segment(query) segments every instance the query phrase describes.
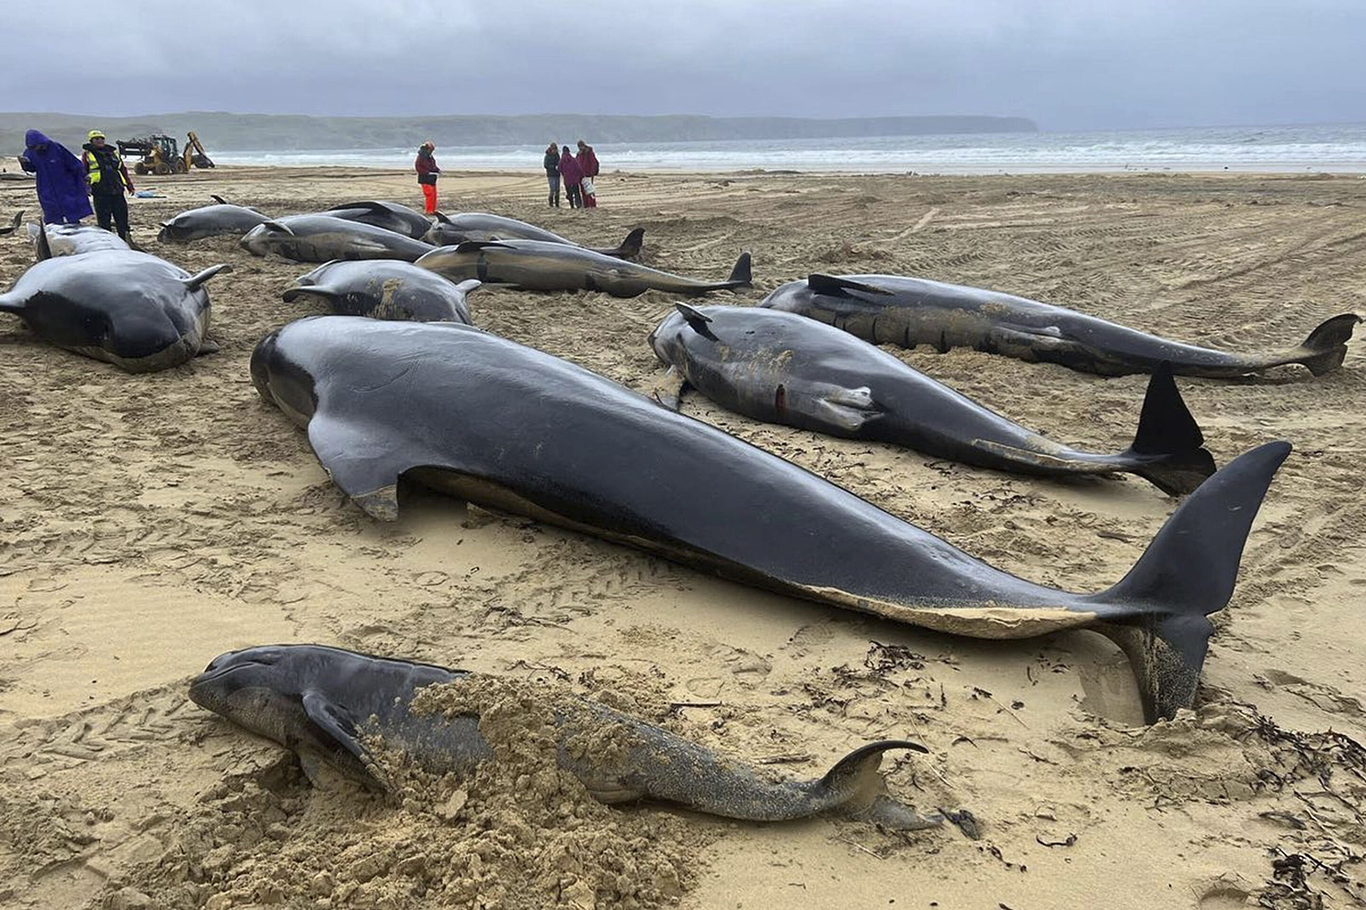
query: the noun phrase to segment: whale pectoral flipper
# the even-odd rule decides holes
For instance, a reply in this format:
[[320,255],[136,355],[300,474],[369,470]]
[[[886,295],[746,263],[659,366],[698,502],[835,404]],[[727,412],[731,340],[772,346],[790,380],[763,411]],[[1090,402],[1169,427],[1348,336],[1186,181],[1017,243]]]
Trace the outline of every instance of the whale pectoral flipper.
[[[377,777],[371,753],[360,740],[356,722],[349,713],[332,702],[319,692],[311,691],[303,694],[302,705],[309,720],[332,742],[355,758],[372,782],[384,788],[384,782]],[[310,772],[310,762],[300,761],[312,781],[316,772]]]
[[681,407],[681,397],[690,387],[686,378],[676,367],[670,366],[659,380],[652,385],[649,394],[659,404],[673,411],[678,411]]
[[319,460],[334,482],[366,513],[379,520],[394,521],[398,516],[397,482],[400,475],[411,468],[426,464],[423,460],[399,455],[404,443],[387,433],[327,414],[321,408],[308,422],[309,442]]
[[689,327],[702,336],[712,341],[718,341],[717,336],[708,328],[708,323],[713,321],[711,317],[688,304],[681,302],[675,302],[674,307],[683,316]]

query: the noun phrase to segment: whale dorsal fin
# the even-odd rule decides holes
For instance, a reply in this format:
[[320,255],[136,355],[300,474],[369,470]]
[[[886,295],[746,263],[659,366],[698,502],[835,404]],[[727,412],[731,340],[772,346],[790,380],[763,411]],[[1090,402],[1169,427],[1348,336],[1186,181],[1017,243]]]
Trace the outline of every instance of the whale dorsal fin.
[[40,217],[38,225],[38,233],[36,239],[37,260],[42,261],[53,258],[53,254],[46,231],[45,221]]
[[276,230],[294,237],[296,233],[286,224],[279,221],[268,219],[261,224],[273,230]]
[[211,194],[211,198],[218,204],[225,205],[229,204],[222,196],[215,194]]
[[818,273],[813,273],[808,276],[807,280],[809,288],[815,292],[832,296],[848,296],[848,291],[856,291],[873,294],[884,295],[892,295],[891,291],[871,285],[854,281],[850,279]]
[[440,211],[436,211],[434,214],[436,220],[441,223],[449,225],[453,223],[449,217]]

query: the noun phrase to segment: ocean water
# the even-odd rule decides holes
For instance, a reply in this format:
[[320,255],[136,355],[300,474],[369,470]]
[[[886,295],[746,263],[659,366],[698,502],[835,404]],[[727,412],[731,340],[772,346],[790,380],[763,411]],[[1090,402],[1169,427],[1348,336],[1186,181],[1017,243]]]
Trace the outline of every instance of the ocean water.
[[[673,170],[714,172],[754,169],[842,173],[994,174],[999,173],[1166,171],[1317,172],[1366,172],[1366,123],[1300,126],[1240,127],[1097,132],[942,135],[825,139],[631,143],[594,143],[604,172]],[[411,168],[414,148],[281,151],[214,151],[214,160],[222,164]],[[540,170],[544,146],[474,147],[443,146],[436,151],[441,167],[451,170]]]

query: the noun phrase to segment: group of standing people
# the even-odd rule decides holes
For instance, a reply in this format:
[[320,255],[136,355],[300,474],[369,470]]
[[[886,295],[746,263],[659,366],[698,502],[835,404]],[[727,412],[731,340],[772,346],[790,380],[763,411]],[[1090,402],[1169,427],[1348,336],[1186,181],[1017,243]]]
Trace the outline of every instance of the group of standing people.
[[580,138],[577,155],[572,154],[567,144],[561,151],[554,142],[549,144],[543,157],[549,190],[548,206],[560,207],[560,190],[562,182],[571,208],[595,208],[597,204],[594,180],[599,173],[599,162],[592,147]]
[[[601,168],[592,146],[580,138],[577,154],[572,154],[569,146],[565,145],[562,149],[554,142],[549,144],[544,154],[544,163],[549,189],[548,206],[560,208],[560,192],[562,183],[571,208],[597,208],[595,180]],[[431,215],[437,212],[437,181],[441,171],[434,156],[435,144],[428,140],[419,147],[414,164],[417,180],[423,191],[426,214]]]
[[120,238],[129,240],[129,215],[125,194],[135,193],[133,183],[117,149],[107,144],[104,132],[91,129],[79,159],[64,146],[37,130],[27,130],[25,138],[25,151],[17,157],[23,170],[35,174],[37,193],[45,222],[55,224],[79,224],[82,218],[95,214],[100,228],[108,231],[115,227]]

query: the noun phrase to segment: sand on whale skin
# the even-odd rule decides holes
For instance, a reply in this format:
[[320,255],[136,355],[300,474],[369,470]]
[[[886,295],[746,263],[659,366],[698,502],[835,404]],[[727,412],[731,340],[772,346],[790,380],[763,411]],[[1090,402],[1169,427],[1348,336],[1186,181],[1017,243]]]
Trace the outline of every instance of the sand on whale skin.
[[[139,377],[41,344],[14,318],[0,326],[0,907],[685,907],[1194,908],[1360,906],[1366,854],[1366,645],[1360,598],[1366,590],[1366,347],[1353,340],[1343,369],[1315,380],[1294,367],[1248,382],[1179,381],[1219,463],[1273,437],[1296,444],[1253,528],[1234,600],[1219,616],[1197,710],[1145,729],[1126,660],[1108,641],[1084,631],[1019,642],[973,641],[900,626],[736,586],[618,546],[415,491],[393,526],[370,521],[329,482],[300,431],[254,393],[246,360],[263,334],[322,305],[279,299],[305,265],[250,256],[229,237],[176,246],[156,243],[156,223],[218,195],[277,216],[364,198],[418,201],[410,173],[347,169],[221,168],[153,181],[166,198],[131,200],[135,240],[193,272],[225,260],[237,270],[211,288],[218,353],[166,372]],[[1366,180],[1327,176],[1131,175],[947,177],[612,173],[608,161],[595,211],[546,210],[539,172],[446,177],[442,206],[527,219],[587,245],[607,245],[643,225],[648,264],[682,274],[714,274],[751,249],[755,290],[714,300],[746,304],[808,272],[913,274],[1046,300],[1185,341],[1246,351],[1291,347],[1328,315],[1366,307]],[[981,841],[951,829],[898,836],[845,820],[753,825],[661,810],[602,808],[546,767],[495,767],[467,781],[411,777],[398,799],[310,787],[289,757],[189,704],[185,682],[224,649],[280,641],[316,641],[489,672],[597,698],[783,776],[813,778],[860,742],[895,736],[924,742],[931,754],[887,761],[891,789],[923,809],[969,807],[983,823]],[[993,563],[1036,581],[1081,590],[1118,580],[1176,504],[1134,477],[1059,484],[939,462],[907,451],[754,423],[690,396],[683,410],[796,462]],[[1106,379],[975,352],[891,352],[1047,436],[1099,451],[1130,443],[1146,377]],[[469,300],[477,324],[645,390],[663,371],[644,341],[672,300],[480,289]],[[33,259],[22,233],[0,239],[0,284],[9,285]],[[535,735],[534,695],[499,712],[513,739]],[[36,206],[31,185],[1,184],[0,217]]]

